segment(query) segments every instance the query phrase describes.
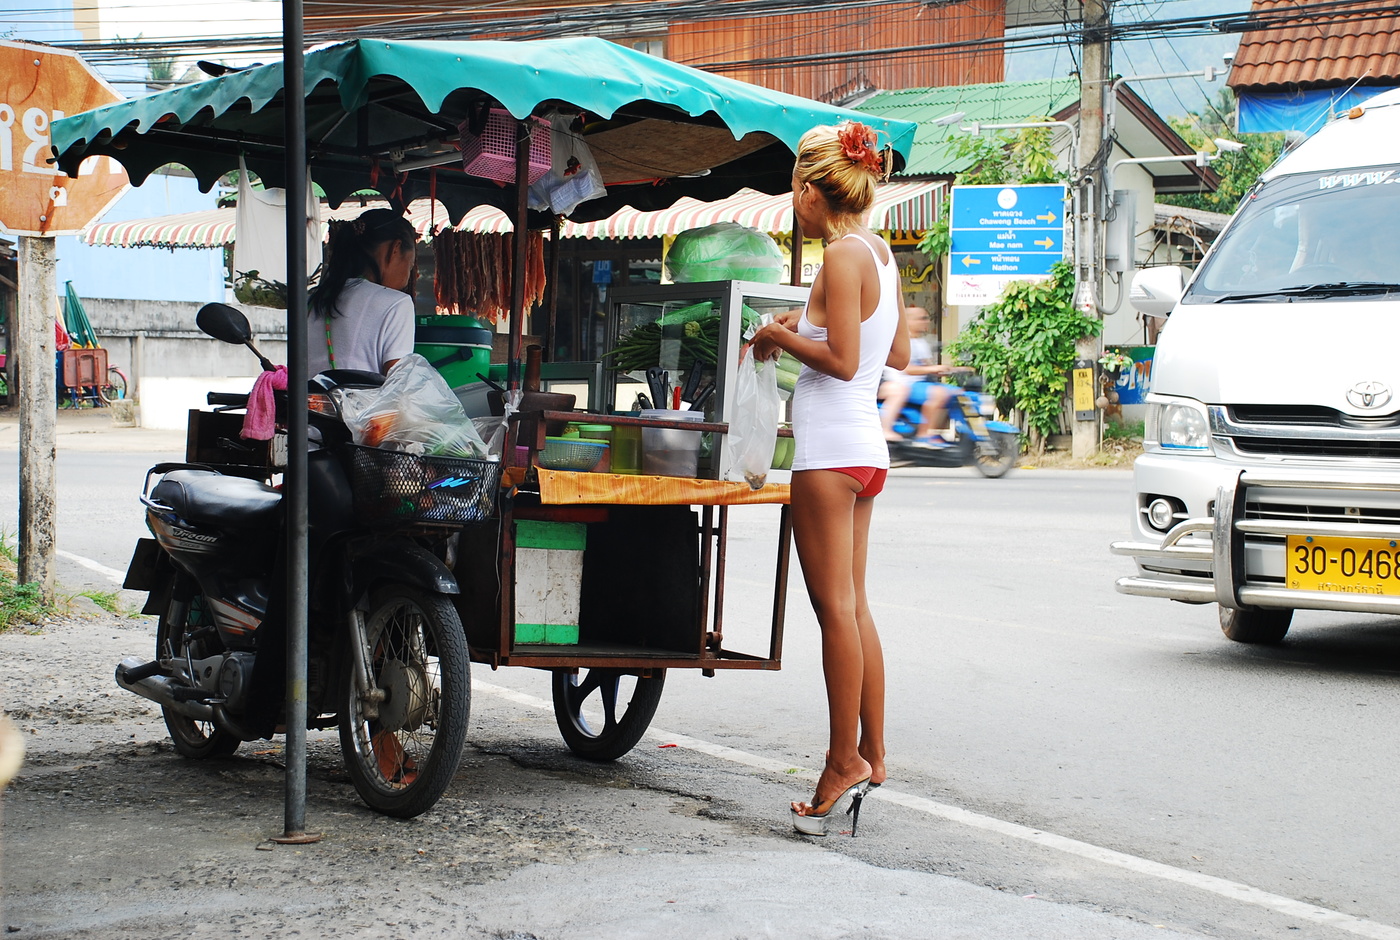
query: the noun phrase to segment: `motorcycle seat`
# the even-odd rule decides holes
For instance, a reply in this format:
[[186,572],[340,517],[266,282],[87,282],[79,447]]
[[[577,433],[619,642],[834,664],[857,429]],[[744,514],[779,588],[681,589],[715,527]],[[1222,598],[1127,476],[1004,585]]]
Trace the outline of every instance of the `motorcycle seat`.
[[151,499],[161,505],[168,507],[185,521],[231,528],[254,528],[271,524],[282,499],[281,493],[267,484],[247,478],[223,475],[209,470],[183,469],[167,472],[151,491]]

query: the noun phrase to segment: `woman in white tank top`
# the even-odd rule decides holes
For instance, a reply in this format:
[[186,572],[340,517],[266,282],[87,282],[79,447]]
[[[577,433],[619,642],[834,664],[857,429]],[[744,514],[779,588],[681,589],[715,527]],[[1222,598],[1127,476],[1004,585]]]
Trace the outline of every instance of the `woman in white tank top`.
[[794,537],[805,580],[820,625],[830,727],[830,746],[812,803],[793,802],[790,812],[795,830],[824,836],[828,818],[846,796],[852,797],[852,835],[866,790],[885,781],[883,653],[866,598],[865,573],[871,511],[890,462],[875,398],[884,366],[903,369],[909,360],[908,336],[901,326],[902,301],[897,269],[889,247],[864,224],[878,182],[888,171],[872,128],[848,122],[812,129],[800,140],[793,180],[794,210],[803,234],[827,241],[823,265],[815,278],[806,309],[761,329],[754,338],[754,352],[761,360],[788,351],[803,364],[793,400],[795,451],[791,492]]

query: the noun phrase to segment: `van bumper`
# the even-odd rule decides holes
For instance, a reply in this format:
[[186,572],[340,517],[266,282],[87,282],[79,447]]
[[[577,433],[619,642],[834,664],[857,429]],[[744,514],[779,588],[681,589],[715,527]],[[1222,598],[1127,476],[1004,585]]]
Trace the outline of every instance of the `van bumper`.
[[[1135,467],[1139,506],[1132,523],[1136,539],[1111,543],[1112,553],[1134,558],[1139,574],[1116,580],[1119,593],[1171,599],[1188,603],[1217,603],[1226,608],[1278,608],[1400,614],[1400,578],[1388,594],[1300,590],[1287,587],[1285,540],[1288,535],[1400,540],[1400,473],[1338,469],[1246,468],[1229,461],[1148,454]],[[1155,496],[1171,497],[1184,508],[1184,517],[1163,535],[1149,528],[1140,510]]]

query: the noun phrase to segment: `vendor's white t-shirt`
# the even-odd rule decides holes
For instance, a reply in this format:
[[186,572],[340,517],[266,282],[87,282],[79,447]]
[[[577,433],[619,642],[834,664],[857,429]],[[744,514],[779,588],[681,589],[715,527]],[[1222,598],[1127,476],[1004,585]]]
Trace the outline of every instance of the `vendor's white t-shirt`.
[[[346,282],[330,322],[331,338],[334,348],[335,368],[382,372],[384,363],[399,359],[413,352],[414,340],[414,305],[410,295],[360,278],[352,278]],[[308,319],[308,367],[310,376],[331,368],[327,343],[325,315],[313,313]]]

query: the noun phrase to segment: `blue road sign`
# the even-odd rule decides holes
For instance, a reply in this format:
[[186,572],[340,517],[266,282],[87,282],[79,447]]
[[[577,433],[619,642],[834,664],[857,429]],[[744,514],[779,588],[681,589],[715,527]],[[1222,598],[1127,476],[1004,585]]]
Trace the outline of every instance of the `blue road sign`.
[[950,292],[949,302],[979,302],[989,294],[995,296],[1011,280],[1047,277],[1054,263],[1064,258],[1064,223],[1066,188],[1055,183],[1014,186],[952,186],[950,267],[953,279],[960,279],[969,290],[962,299]]

